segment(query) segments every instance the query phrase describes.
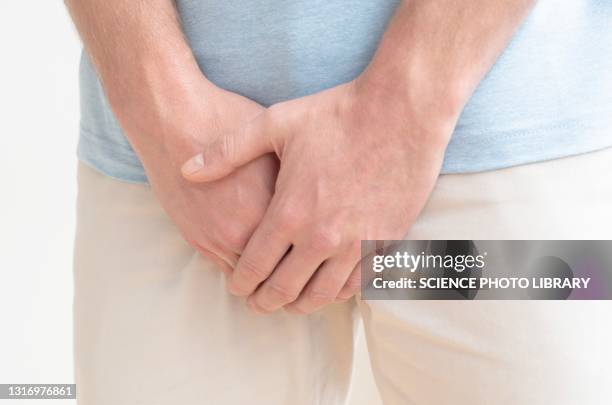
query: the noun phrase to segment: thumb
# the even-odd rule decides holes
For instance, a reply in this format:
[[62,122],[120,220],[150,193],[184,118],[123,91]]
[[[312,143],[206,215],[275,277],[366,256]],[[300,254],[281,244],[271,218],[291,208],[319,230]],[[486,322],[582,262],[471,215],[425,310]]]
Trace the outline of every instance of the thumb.
[[243,130],[236,133],[228,133],[223,135],[218,139],[205,146],[203,151],[190,159],[182,166],[181,171],[184,178],[194,182],[208,182],[220,179],[230,174],[240,167],[261,156],[274,150],[270,138],[269,132],[265,130],[265,112],[245,126]]

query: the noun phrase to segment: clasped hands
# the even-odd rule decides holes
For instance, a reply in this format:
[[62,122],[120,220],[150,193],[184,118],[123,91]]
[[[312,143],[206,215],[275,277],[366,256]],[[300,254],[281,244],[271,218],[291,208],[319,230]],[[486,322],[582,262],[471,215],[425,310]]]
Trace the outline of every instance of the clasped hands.
[[[271,313],[281,308],[300,313],[310,313],[332,303],[347,300],[360,290],[360,246],[362,240],[401,239],[422,209],[437,179],[446,143],[454,125],[452,120],[433,120],[430,113],[414,108],[387,89],[367,84],[359,79],[316,94],[274,105],[255,114],[234,131],[221,133],[203,143],[200,151],[182,166],[182,175],[188,182],[211,185],[222,182],[261,159],[274,154],[281,163],[269,203],[239,257],[234,269],[228,272],[228,289],[232,294],[246,297],[249,308],[258,313]],[[237,211],[252,204],[261,206],[262,199],[247,194],[238,202],[228,201]]]

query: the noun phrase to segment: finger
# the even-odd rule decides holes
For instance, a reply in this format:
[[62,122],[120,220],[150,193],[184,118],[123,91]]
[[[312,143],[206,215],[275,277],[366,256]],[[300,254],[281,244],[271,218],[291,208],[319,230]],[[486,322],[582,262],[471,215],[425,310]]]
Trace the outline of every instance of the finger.
[[223,250],[218,248],[214,243],[208,242],[210,248],[206,248],[201,244],[189,238],[186,238],[187,242],[200,253],[201,256],[210,261],[217,266],[219,270],[226,274],[230,274],[238,260],[238,255],[232,253],[224,254]]
[[209,250],[199,247],[197,249],[201,255],[201,256],[210,261],[217,266],[219,270],[228,275],[231,274],[232,268],[233,268],[227,261],[215,254]]
[[290,235],[281,228],[276,226],[273,217],[273,210],[269,208],[259,226],[255,231],[248,243],[238,262],[230,280],[228,286],[230,293],[240,296],[244,296],[251,295],[259,285],[262,282],[268,277],[287,252],[291,246]]
[[349,277],[346,281],[344,285],[338,294],[337,299],[341,301],[345,301],[349,299],[361,291],[362,278],[361,263],[358,263],[354,268]]
[[306,314],[314,312],[335,301],[351,275],[357,261],[359,261],[359,256],[345,253],[327,260],[317,271],[301,294],[297,300],[285,307],[288,311]]
[[273,130],[265,112],[244,127],[242,131],[224,134],[218,139],[206,145],[202,152],[192,157],[182,166],[181,171],[184,178],[194,182],[208,182],[222,178],[230,174],[238,168],[267,153],[275,151],[272,141]]
[[257,290],[247,301],[250,308],[257,312],[264,313],[272,312],[293,301],[298,298],[303,289],[317,269],[325,259],[325,256],[313,254],[311,250],[298,245],[293,247],[272,274]]
[[[372,281],[372,279],[377,275],[371,270],[373,266],[369,265],[375,255],[382,254],[386,251],[393,248],[393,244],[386,246],[384,242],[378,241],[371,241],[363,242],[362,240],[359,256],[360,259],[353,269],[341,290],[338,294],[336,300],[340,302],[345,301],[349,299],[361,291],[363,285]],[[366,271],[363,270],[362,266],[366,266]]]
[[224,261],[227,265],[233,269],[236,265],[239,258],[239,254],[235,253],[228,249],[223,247],[218,243],[213,240],[209,239],[206,242],[206,248],[203,244],[196,242],[192,244],[205,255],[211,254],[219,258]]

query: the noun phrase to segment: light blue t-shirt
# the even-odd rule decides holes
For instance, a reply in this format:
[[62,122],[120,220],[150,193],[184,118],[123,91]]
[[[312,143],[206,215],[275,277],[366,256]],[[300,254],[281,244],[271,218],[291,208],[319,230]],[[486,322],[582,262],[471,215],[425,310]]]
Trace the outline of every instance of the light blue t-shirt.
[[[463,111],[446,153],[442,173],[462,173],[496,169],[583,153],[612,146],[612,0],[540,0],[489,73],[480,84]],[[177,4],[186,36],[204,74],[218,86],[245,96],[266,106],[320,91],[351,80],[360,74],[370,60],[399,0],[303,0],[281,1],[259,0],[178,0]],[[96,74],[85,54],[81,66],[81,127],[78,154],[81,160],[105,174],[127,181],[146,182],[145,172],[110,109]]]

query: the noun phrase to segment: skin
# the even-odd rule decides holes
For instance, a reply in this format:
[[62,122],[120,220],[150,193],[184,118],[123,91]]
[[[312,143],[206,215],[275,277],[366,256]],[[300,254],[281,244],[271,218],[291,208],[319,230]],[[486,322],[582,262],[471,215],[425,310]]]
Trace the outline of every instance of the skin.
[[[274,150],[282,161],[274,197],[265,217],[249,242],[231,279],[230,291],[236,295],[249,296],[248,305],[257,312],[266,314],[292,302],[289,308],[302,312],[310,312],[338,299],[347,299],[360,288],[359,271],[354,271],[360,260],[360,240],[401,239],[422,208],[436,180],[443,157],[444,143],[452,129],[452,123],[440,122],[439,126],[423,129],[414,124],[420,119],[404,114],[401,107],[381,115],[380,104],[364,103],[358,83],[352,82],[315,95],[277,105],[249,126],[240,139],[208,149],[205,155],[205,167],[223,169],[214,163],[231,156],[232,161],[248,161],[251,153]],[[406,128],[412,128],[410,136],[406,136]],[[393,120],[386,119],[391,114],[398,116]],[[384,140],[379,136],[373,134],[385,134]]]
[[[422,208],[435,182],[445,147],[457,118],[472,91],[495,60],[534,1],[530,0],[494,1],[412,0],[401,3],[369,68],[354,81],[303,99],[280,104],[266,110],[241,96],[220,89],[205,79],[184,39],[172,0],[65,0],[102,82],[112,109],[145,168],[155,194],[186,240],[227,272],[236,265],[228,284],[231,292],[248,297],[249,307],[263,314],[283,307],[306,314],[331,302],[350,298],[359,288],[359,274],[354,269],[359,260],[358,241],[362,239],[392,239],[402,237]],[[186,158],[204,149],[183,167],[183,179],[178,169]],[[277,158],[283,160],[280,173]]]
[[401,3],[370,66],[354,81],[307,97],[278,104],[270,108],[242,129],[209,143],[181,168],[186,179],[195,182],[215,181],[263,154],[273,152],[282,161],[274,195],[260,225],[250,239],[227,286],[232,294],[248,297],[248,306],[257,313],[266,314],[284,308],[300,313],[311,313],[335,301],[347,299],[359,290],[360,240],[403,238],[425,204],[436,182],[446,147],[463,106],[505,46],[533,3],[528,0],[501,1],[479,0],[460,2],[449,0],[412,0]]
[[193,247],[212,260],[225,272],[231,271],[249,238],[265,212],[273,192],[278,168],[278,160],[272,155],[263,156],[222,180],[207,184],[196,184],[185,181],[180,174],[180,167],[184,160],[202,148],[205,143],[219,138],[224,132],[239,132],[250,121],[265,110],[260,105],[239,95],[220,89],[207,80],[200,70],[181,31],[173,0],[67,0],[66,3],[104,87],[111,106],[122,128],[143,164],[150,183],[162,206],[183,236]]
[[[136,146],[151,186],[162,206],[188,243],[217,264],[221,270],[227,273],[234,267],[250,236],[261,219],[271,199],[279,164],[271,154],[250,163],[223,180],[205,184],[189,184],[180,175],[180,162],[199,148],[207,139],[219,137],[224,132],[240,131],[251,120],[262,112],[264,108],[249,100],[231,93],[218,95],[213,107],[201,96],[191,104],[181,106],[180,113],[174,116],[178,122],[163,121],[160,125],[181,125],[189,122],[189,128],[185,129],[174,127],[167,132],[187,134],[189,136],[167,143],[146,143]],[[184,118],[197,115],[202,118],[194,120]]]

